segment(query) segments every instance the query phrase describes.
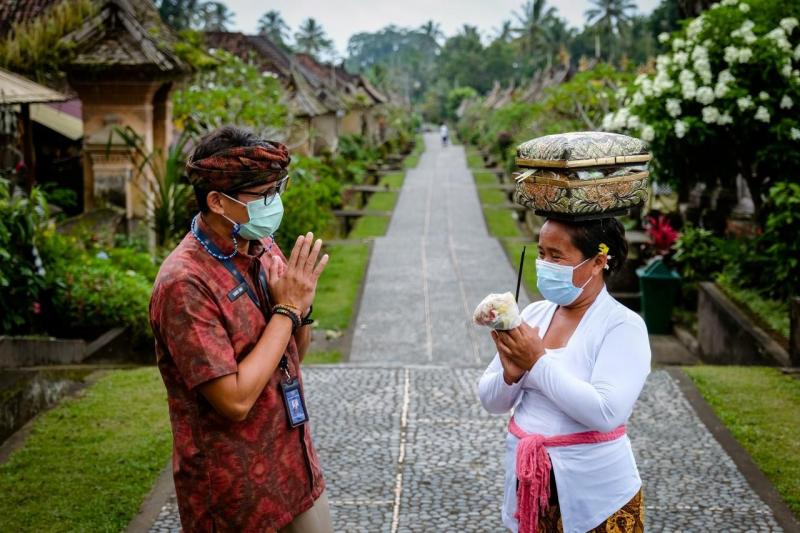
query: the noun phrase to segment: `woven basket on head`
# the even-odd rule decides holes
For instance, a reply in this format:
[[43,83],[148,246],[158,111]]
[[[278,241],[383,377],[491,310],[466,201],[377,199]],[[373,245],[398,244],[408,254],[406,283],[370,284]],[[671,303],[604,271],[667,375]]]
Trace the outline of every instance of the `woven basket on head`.
[[644,203],[648,194],[648,164],[651,158],[644,141],[624,135],[601,132],[574,132],[535,138],[518,146],[516,162],[520,170],[514,174],[516,185],[515,199],[519,204],[531,208],[539,215],[570,220],[582,220],[623,215],[631,208]]

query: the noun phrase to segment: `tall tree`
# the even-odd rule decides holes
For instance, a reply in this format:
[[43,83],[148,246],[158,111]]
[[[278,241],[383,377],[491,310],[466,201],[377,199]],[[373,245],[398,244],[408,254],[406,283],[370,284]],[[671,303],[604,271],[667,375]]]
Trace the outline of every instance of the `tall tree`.
[[519,25],[515,30],[522,40],[522,51],[526,56],[526,61],[530,66],[535,68],[538,59],[534,55],[537,51],[544,52],[545,60],[549,66],[552,56],[552,40],[549,34],[550,25],[556,17],[556,9],[547,5],[547,0],[529,0],[522,7],[521,12],[514,14]]
[[600,40],[601,31],[607,36],[608,42],[608,58],[613,60],[613,50],[611,50],[611,43],[615,37],[619,35],[621,26],[629,22],[636,9],[636,4],[631,0],[589,0],[594,6],[585,12],[588,25],[593,25],[596,31],[595,38],[595,54],[598,59],[601,55]]
[[513,38],[515,32],[512,21],[508,20],[504,20],[500,28],[495,29],[496,33],[495,40],[501,41],[507,43]]
[[484,49],[477,27],[465,24],[457,34],[446,41],[441,53],[438,58],[437,65],[440,77],[449,82],[452,87],[469,86],[484,94],[490,88],[493,81],[485,68],[486,60]]
[[229,24],[231,24],[233,18],[233,14],[226,5],[220,2],[206,2],[202,4],[199,15],[199,28],[203,31],[227,31]]
[[529,0],[522,7],[521,12],[515,14],[519,25],[515,30],[518,34],[524,38],[525,51],[529,53],[532,52],[539,46],[546,42],[547,36],[548,23],[555,15],[555,8],[547,6],[546,0]]
[[438,47],[439,40],[444,37],[440,24],[433,21],[434,20],[429,20],[419,28],[419,31],[435,45]]
[[265,36],[275,43],[281,46],[286,47],[289,36],[289,27],[278,10],[270,10],[263,15],[259,20],[258,25],[258,31],[259,35]]
[[197,0],[160,0],[157,4],[160,16],[165,23],[175,30],[182,30],[195,27],[197,16],[204,2]]
[[300,26],[298,30],[295,34],[295,41],[297,49],[302,52],[318,57],[321,52],[330,52],[333,48],[333,43],[327,36],[321,25],[313,18],[307,18]]

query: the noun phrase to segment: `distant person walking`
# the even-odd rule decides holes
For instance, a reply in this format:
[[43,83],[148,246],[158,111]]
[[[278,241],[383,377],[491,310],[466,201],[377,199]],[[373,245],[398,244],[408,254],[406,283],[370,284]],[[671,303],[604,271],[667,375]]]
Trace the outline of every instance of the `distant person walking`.
[[442,146],[446,146],[448,145],[449,135],[449,131],[448,126],[444,123],[442,123],[440,127],[440,134],[442,142]]

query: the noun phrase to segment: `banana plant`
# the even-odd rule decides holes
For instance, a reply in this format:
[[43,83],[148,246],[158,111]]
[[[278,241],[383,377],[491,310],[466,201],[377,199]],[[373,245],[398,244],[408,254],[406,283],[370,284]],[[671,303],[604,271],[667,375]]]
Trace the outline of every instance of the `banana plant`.
[[143,183],[145,196],[151,200],[148,204],[147,215],[150,226],[155,233],[157,246],[163,246],[180,238],[187,230],[192,213],[193,201],[193,189],[183,175],[186,158],[186,145],[197,136],[198,130],[190,123],[186,123],[184,129],[165,154],[159,149],[149,151],[142,136],[129,126],[116,126],[109,136],[107,151],[110,151],[112,137],[116,134],[132,152],[133,158],[137,163],[137,179],[133,181],[141,189]]

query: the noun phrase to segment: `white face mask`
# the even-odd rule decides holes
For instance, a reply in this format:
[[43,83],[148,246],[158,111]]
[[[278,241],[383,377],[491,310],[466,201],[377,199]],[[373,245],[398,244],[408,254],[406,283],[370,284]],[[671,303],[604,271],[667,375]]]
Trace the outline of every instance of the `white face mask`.
[[539,259],[536,260],[537,282],[537,288],[544,298],[561,306],[569,305],[576,301],[585,287],[594,276],[590,276],[588,280],[580,287],[576,287],[572,282],[574,270],[578,268],[593,258],[588,258],[576,266],[565,265],[561,265]]

